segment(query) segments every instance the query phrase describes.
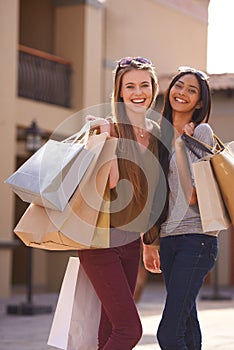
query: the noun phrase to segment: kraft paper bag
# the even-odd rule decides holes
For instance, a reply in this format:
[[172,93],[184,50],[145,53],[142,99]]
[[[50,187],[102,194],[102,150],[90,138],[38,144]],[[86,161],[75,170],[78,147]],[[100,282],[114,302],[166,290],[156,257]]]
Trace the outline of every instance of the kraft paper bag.
[[5,181],[22,200],[27,202],[36,204],[53,209],[63,211],[69,200],[82,179],[89,166],[93,159],[94,155],[91,151],[84,148],[86,138],[83,137],[78,143],[77,140],[82,134],[89,131],[89,124],[87,124],[76,134],[65,140],[60,142],[55,140],[50,139],[17,170]]
[[233,225],[234,223],[234,155],[230,143],[229,147],[225,147],[222,151],[212,156],[210,161],[212,165],[213,171],[215,175],[221,194],[226,207]]
[[48,340],[48,345],[67,350],[96,350],[98,345],[98,330],[100,321],[101,309],[101,304],[92,285],[79,262],[79,259],[75,257],[70,257],[64,277],[59,295],[57,304]]
[[[110,192],[106,188],[104,195],[104,200],[101,206],[100,212],[98,215],[96,226],[94,230],[93,236],[91,242],[89,236],[85,237],[85,231],[80,233],[75,240],[69,238],[69,234],[65,235],[60,231],[57,228],[51,221],[44,207],[33,204],[31,204],[22,218],[19,222],[14,231],[24,244],[30,247],[48,250],[61,250],[65,251],[70,250],[75,250],[97,248],[109,248],[110,244],[110,221],[109,208],[110,204],[109,199]],[[87,238],[86,244],[85,242],[85,238]],[[81,239],[83,243],[80,243]]]
[[63,212],[47,209],[37,205],[31,204],[22,217],[14,230],[15,233],[26,245],[42,249],[55,250],[69,250],[91,248],[109,248],[109,204],[108,179],[112,160],[117,144],[117,139],[113,138],[107,140],[107,134],[101,134],[99,135],[93,135],[89,144],[93,152],[96,152],[94,160],[85,175]]
[[208,160],[203,159],[192,164],[193,170],[198,202],[201,218],[202,226],[204,232],[217,231],[227,229],[231,224],[229,217],[222,198],[218,185],[214,176],[209,158]]

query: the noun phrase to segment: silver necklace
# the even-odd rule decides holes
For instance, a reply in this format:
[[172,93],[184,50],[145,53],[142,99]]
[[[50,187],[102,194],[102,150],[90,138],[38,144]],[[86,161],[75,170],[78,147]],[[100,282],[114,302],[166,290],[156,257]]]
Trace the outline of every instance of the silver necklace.
[[141,128],[138,128],[138,133],[141,138],[144,138],[145,134],[144,136],[144,131],[143,130],[145,129]]

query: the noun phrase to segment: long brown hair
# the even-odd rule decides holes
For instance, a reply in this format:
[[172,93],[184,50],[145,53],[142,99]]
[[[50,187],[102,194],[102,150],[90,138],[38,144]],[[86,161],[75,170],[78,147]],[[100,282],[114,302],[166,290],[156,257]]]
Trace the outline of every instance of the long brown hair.
[[[195,110],[192,117],[192,120],[196,126],[202,123],[208,123],[210,115],[212,102],[211,93],[209,85],[207,79],[203,75],[204,73],[193,68],[189,68],[184,71],[179,69],[179,73],[174,76],[169,84],[164,96],[164,104],[162,110],[162,117],[160,125],[161,127],[161,133],[162,141],[159,145],[159,155],[160,163],[164,172],[166,179],[168,178],[170,160],[172,151],[172,141],[174,134],[172,115],[172,109],[169,98],[171,89],[180,78],[185,75],[189,74],[193,74],[197,78],[200,88],[200,94],[201,108]],[[168,213],[168,209],[169,201],[168,197],[169,193],[169,188],[168,190],[167,200],[162,214],[158,221],[160,224],[166,220]]]
[[[119,150],[127,154],[129,159],[130,154],[132,161],[122,158],[119,161],[119,168],[124,167],[124,173],[126,173],[130,182],[134,185],[135,191],[134,195],[136,199],[137,203],[141,203],[145,196],[145,192],[142,186],[142,172],[139,166],[139,152],[137,153],[136,147],[134,142],[129,142],[128,140],[136,141],[136,139],[133,127],[127,115],[125,105],[120,93],[121,92],[123,76],[128,72],[134,70],[143,70],[148,71],[151,77],[152,89],[152,100],[150,105],[148,108],[153,107],[158,93],[158,84],[154,66],[151,64],[139,62],[133,59],[129,64],[120,68],[119,61],[114,72],[114,85],[112,97],[112,111],[119,139],[118,146]],[[151,141],[149,147],[155,155],[157,152],[157,141]],[[153,137],[153,135],[149,138]]]

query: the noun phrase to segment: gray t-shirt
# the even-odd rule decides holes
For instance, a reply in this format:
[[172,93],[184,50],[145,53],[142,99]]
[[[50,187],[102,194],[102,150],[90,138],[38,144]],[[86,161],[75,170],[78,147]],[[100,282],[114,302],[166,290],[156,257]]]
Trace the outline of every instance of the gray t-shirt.
[[[185,197],[180,183],[178,171],[176,163],[176,156],[174,151],[172,151],[172,156],[170,161],[168,178],[169,190],[170,190],[169,197],[169,207],[168,218],[161,226],[160,236],[163,237],[174,235],[187,234],[195,234],[203,233],[199,211],[198,205],[189,206],[189,205]],[[194,131],[194,137],[212,146],[214,146],[213,132],[210,126],[206,123],[197,126]],[[193,153],[186,148],[189,164],[193,182],[194,182],[192,168],[192,163],[197,161],[198,159]],[[214,231],[210,232],[206,232],[205,234],[216,236],[218,235],[218,231]],[[206,153],[196,148],[196,152],[203,157]]]

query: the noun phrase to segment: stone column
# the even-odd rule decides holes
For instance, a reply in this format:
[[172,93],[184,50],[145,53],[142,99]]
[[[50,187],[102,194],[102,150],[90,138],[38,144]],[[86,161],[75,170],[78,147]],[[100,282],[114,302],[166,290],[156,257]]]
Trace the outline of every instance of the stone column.
[[18,0],[0,0],[0,28],[1,66],[0,95],[0,104],[1,108],[0,119],[0,157],[1,161],[0,184],[1,201],[0,220],[0,274],[1,278],[0,297],[6,297],[10,295],[11,289],[12,255],[11,243],[14,237],[13,229],[14,217],[14,200],[12,192],[6,184],[4,184],[4,180],[15,170],[15,144],[16,140],[15,133],[16,127],[15,123],[16,117],[15,111],[17,88],[18,39]]
[[102,97],[103,65],[103,36],[104,14],[104,5],[100,2],[96,0],[57,0],[54,2],[56,7],[55,12],[55,53],[60,56],[71,60],[73,64],[73,85],[72,108],[79,110],[101,103]]

